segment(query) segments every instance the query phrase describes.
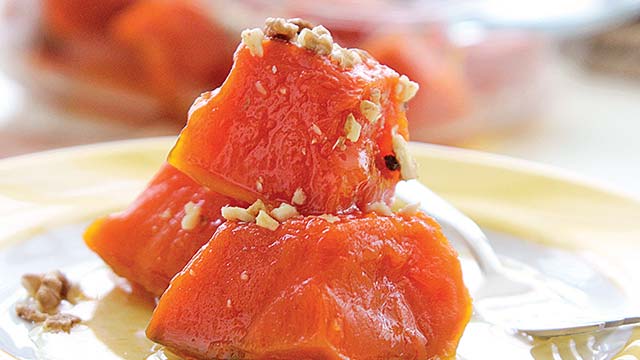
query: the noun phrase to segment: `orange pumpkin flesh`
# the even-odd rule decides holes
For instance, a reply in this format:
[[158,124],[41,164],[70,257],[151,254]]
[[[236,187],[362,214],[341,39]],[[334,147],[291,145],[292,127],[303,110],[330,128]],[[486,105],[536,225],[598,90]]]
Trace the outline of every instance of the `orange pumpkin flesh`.
[[[139,285],[156,296],[161,295],[168,285],[171,278],[183,268],[200,247],[206,243],[222,222],[219,208],[228,204],[237,204],[237,201],[207,190],[171,166],[166,163],[145,190],[127,210],[96,220],[87,230],[84,236],[86,244],[95,252],[118,274]],[[184,206],[189,202],[201,205],[201,214],[199,223],[191,230],[182,229],[182,220],[185,214]]]
[[143,0],[130,6],[110,23],[110,35],[121,45],[132,51],[146,80],[146,90],[151,92],[165,103],[162,105],[177,112],[182,122],[190,104],[204,89],[209,89],[222,83],[231,66],[231,59],[233,52],[233,46],[225,30],[195,4],[183,1],[151,0]]
[[[296,189],[301,188],[307,196],[306,203],[297,205],[300,212],[306,214],[339,213],[377,201],[390,202],[400,172],[386,169],[384,156],[393,154],[391,138],[392,129],[397,125],[399,134],[407,137],[407,123],[403,105],[396,94],[399,74],[369,57],[350,69],[344,69],[329,58],[281,40],[266,39],[262,41],[263,56],[255,56],[242,44],[236,52],[234,65],[227,79],[219,89],[202,95],[191,108],[189,120],[169,158],[170,163],[202,184],[223,194],[250,203],[260,198],[273,202],[290,202]],[[361,112],[360,108],[362,100],[372,100],[376,91],[380,91],[381,118],[372,124]],[[336,144],[345,134],[344,125],[350,113],[363,128],[357,142],[346,140],[344,148]]]
[[273,232],[255,224],[228,222],[221,226],[211,240],[173,281],[160,300],[147,330],[148,337],[183,355],[203,359],[228,358],[267,359],[384,359],[395,358],[418,359],[452,358],[463,330],[471,314],[470,300],[462,279],[459,261],[435,222],[426,216],[385,216],[356,214],[339,216],[339,222],[331,223],[319,217],[298,217],[285,221]]

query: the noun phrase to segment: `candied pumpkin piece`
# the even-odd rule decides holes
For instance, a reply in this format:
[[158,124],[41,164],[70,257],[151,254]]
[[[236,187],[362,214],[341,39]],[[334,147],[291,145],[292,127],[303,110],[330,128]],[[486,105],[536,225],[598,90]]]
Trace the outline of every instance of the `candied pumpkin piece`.
[[166,163],[145,190],[129,208],[124,211],[94,221],[85,232],[84,237],[86,244],[104,260],[116,273],[141,286],[157,297],[163,293],[172,277],[182,269],[202,245],[206,243],[223,220],[220,213],[221,207],[230,204],[238,204],[234,200],[203,188],[181,172]]
[[221,87],[200,97],[191,108],[188,124],[182,132],[168,159],[170,163],[202,184],[223,194],[250,203],[259,198],[275,203],[293,203],[304,214],[339,213],[377,201],[391,202],[394,187],[402,174],[412,174],[412,162],[406,162],[406,169],[400,169],[397,162],[384,161],[395,155],[399,141],[393,141],[394,135],[402,137],[402,144],[408,136],[405,104],[415,93],[418,86],[359,50],[344,49],[332,43],[330,33],[322,27],[300,29],[293,23],[278,19],[268,19],[264,33],[273,37],[265,37],[261,29],[245,30],[242,43],[236,51],[234,67]]
[[435,221],[422,214],[386,216],[356,213],[329,218],[320,216],[297,217],[284,221],[274,232],[251,223],[229,222],[223,224],[183,271],[173,279],[170,286],[161,298],[146,332],[149,338],[182,354],[200,359],[236,358],[241,359],[384,359],[399,358],[416,359],[453,358],[458,342],[471,314],[470,298],[463,282],[459,260]]
[[446,41],[439,39],[440,35],[436,32],[432,32],[427,36],[423,34],[414,34],[408,30],[397,34],[373,35],[370,39],[363,43],[362,47],[371,53],[376,59],[398,71],[404,72],[423,86],[423,90],[418,93],[407,112],[410,119],[410,130],[413,135],[419,138],[437,138],[439,134],[429,135],[429,131],[441,124],[458,120],[470,112],[470,90],[462,66],[462,54],[457,54]]
[[90,37],[102,34],[106,30],[111,19],[124,9],[133,4],[136,0],[43,0],[41,4],[42,8],[41,12],[43,25],[49,36],[64,38],[83,38]]
[[148,89],[165,102],[164,106],[178,114],[182,120],[193,100],[203,91],[217,86],[222,83],[231,67],[233,50],[233,41],[223,27],[219,24],[193,1],[157,0],[142,0],[131,6],[114,19],[110,27],[112,37],[122,45],[131,50],[138,62],[147,84]]

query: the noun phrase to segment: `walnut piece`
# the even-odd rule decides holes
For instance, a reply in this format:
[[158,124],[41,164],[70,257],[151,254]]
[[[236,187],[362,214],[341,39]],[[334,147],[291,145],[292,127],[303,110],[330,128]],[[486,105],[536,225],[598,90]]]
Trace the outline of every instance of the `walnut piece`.
[[30,298],[25,301],[17,303],[15,307],[16,316],[33,323],[43,323],[43,330],[48,331],[62,331],[69,332],[74,325],[80,323],[81,319],[74,315],[59,312],[59,306],[62,300],[67,300],[73,304],[81,294],[78,288],[70,283],[66,276],[59,271],[55,270],[42,274],[24,274],[21,280],[23,286],[27,291]]
[[282,203],[279,207],[272,210],[271,212],[271,216],[280,222],[282,222],[288,219],[299,215],[298,211],[297,210],[294,206],[284,203]]
[[373,102],[368,100],[363,100],[360,105],[360,110],[364,117],[371,123],[375,123],[381,116],[381,111],[379,105]]
[[288,21],[282,18],[270,18],[265,19],[265,28],[264,32],[267,37],[277,38],[289,41],[295,38],[299,31],[299,27],[295,24]]
[[357,142],[360,136],[362,127],[356,120],[353,114],[351,112],[347,117],[344,127],[345,137],[352,142]]
[[292,198],[292,203],[296,205],[302,205],[305,203],[306,199],[306,195],[303,190],[302,188],[297,188],[294,193],[293,197]]
[[370,204],[369,204],[367,208],[367,212],[374,212],[380,215],[389,216],[391,216],[393,213],[387,204],[383,202],[375,202]]
[[201,219],[202,205],[202,201],[197,204],[190,201],[184,205],[185,214],[181,221],[181,228],[187,231],[192,230],[200,223]]
[[408,150],[408,146],[407,142],[402,135],[397,133],[397,126],[392,129],[392,142],[393,150],[395,154],[397,160],[400,165],[400,170],[402,179],[405,180],[413,179],[417,178],[417,166],[415,161]]
[[225,206],[221,208],[221,214],[224,219],[231,221],[255,222],[255,216],[251,215],[245,208],[239,207],[229,206]]
[[276,230],[279,226],[280,225],[278,221],[271,217],[266,211],[260,209],[259,213],[256,218],[256,224],[261,227],[268,229],[272,231]]
[[56,332],[63,331],[69,333],[72,327],[77,324],[81,322],[80,318],[74,315],[65,313],[58,313],[54,315],[47,317],[43,324],[43,330],[46,331]]
[[246,29],[241,32],[242,41],[249,50],[252,55],[254,56],[263,57],[263,49],[262,42],[264,38],[264,34],[262,30],[258,28],[253,29]]
[[28,321],[35,323],[39,323],[45,321],[48,315],[38,310],[35,304],[27,302],[21,302],[16,304],[15,309],[16,315],[21,318]]

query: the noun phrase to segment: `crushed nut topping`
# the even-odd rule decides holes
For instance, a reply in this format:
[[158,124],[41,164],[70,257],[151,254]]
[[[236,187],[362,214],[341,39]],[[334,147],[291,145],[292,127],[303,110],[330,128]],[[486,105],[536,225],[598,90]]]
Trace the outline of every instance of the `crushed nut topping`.
[[371,100],[371,101],[378,105],[380,105],[381,95],[381,90],[376,88],[371,90],[371,96],[370,94]]
[[262,85],[261,81],[256,81],[255,84],[255,86],[258,92],[263,95],[267,95],[267,91],[263,85]]
[[401,102],[405,102],[409,101],[414,97],[419,89],[419,84],[410,80],[406,75],[402,75],[399,79],[398,83],[396,87],[396,94]]
[[322,132],[320,128],[319,128],[315,123],[311,125],[311,130],[315,133],[320,136],[321,134],[322,136]]
[[335,43],[332,45],[331,58],[338,63],[341,67],[346,69],[351,68],[355,65],[362,62],[361,58],[357,52],[351,49],[346,49]]
[[300,149],[302,154],[302,155],[306,155],[307,153],[306,147],[305,149],[304,147]]
[[334,223],[340,221],[340,218],[336,216],[329,214],[323,214],[318,216],[320,218],[321,218],[330,223]]
[[295,38],[300,28],[295,24],[288,21],[282,18],[270,18],[265,19],[265,29],[264,33],[269,37],[282,39],[288,41],[289,41]]
[[190,201],[184,205],[185,214],[181,221],[181,228],[188,231],[193,229],[200,223],[201,219],[202,206],[203,202],[202,201],[196,204]]
[[30,296],[34,298],[40,311],[47,312],[53,311],[57,308],[61,301],[67,299],[71,285],[67,278],[61,272],[56,270],[43,274],[25,274],[21,280],[22,286],[26,289]]
[[306,200],[306,196],[302,188],[297,188],[294,193],[293,197],[292,198],[292,203],[296,205],[302,205],[304,204]]
[[255,217],[262,210],[267,210],[267,208],[263,201],[260,199],[258,199],[251,205],[246,209],[249,214]]
[[66,313],[59,313],[49,317],[44,321],[43,326],[43,331],[49,331],[54,332],[63,331],[69,333],[72,327],[77,324],[81,322],[80,318],[74,315]]
[[347,117],[344,127],[345,134],[346,138],[352,142],[357,142],[360,136],[361,131],[362,127],[356,120],[354,115],[351,112]]
[[285,87],[281,87],[279,90],[280,94],[285,95],[287,93],[287,89]]
[[272,210],[271,214],[274,218],[280,222],[282,222],[288,219],[300,215],[295,207],[285,203],[282,203],[279,207]]
[[172,214],[171,209],[167,208],[160,214],[160,218],[165,219],[165,220],[171,218]]
[[34,304],[25,302],[21,302],[16,304],[15,309],[16,315],[21,318],[30,322],[35,323],[39,323],[45,321],[48,315],[38,310]]
[[331,53],[333,46],[333,40],[330,33],[327,29],[320,25],[321,26],[317,26],[310,30],[306,28],[301,30],[298,36],[297,40],[299,45],[304,48],[311,50],[321,55],[327,55]]
[[226,304],[226,306],[227,308],[231,308],[232,306],[232,304],[231,299],[227,299]]
[[247,271],[243,271],[240,275],[240,279],[243,281],[248,281],[249,277]]
[[277,73],[277,69],[276,65],[273,65],[271,69],[272,73],[275,74]]
[[418,202],[419,203],[408,204],[399,210],[398,213],[405,215],[413,216],[417,214],[417,213],[420,208],[420,203]]
[[363,100],[360,105],[360,110],[364,117],[371,123],[375,123],[381,116],[381,111],[379,106],[373,102],[368,100]]
[[262,176],[259,176],[257,181],[256,179],[256,189],[258,192],[262,192],[263,190],[263,184],[264,180]]
[[344,136],[339,136],[341,137],[338,137],[332,148],[332,150],[338,149],[344,151],[346,148],[346,143],[345,145],[346,139]]
[[268,229],[272,231],[276,230],[279,226],[279,222],[277,221],[269,215],[266,211],[260,209],[259,213],[256,218],[256,224],[261,227]]
[[369,204],[367,208],[367,212],[374,212],[380,215],[389,216],[393,214],[391,210],[387,204],[383,202],[375,202],[370,204]]
[[299,18],[291,18],[287,20],[290,23],[297,25],[300,31],[303,29],[311,29],[314,27],[312,23],[306,20]]
[[231,221],[255,222],[255,216],[251,215],[245,208],[239,207],[229,206],[225,206],[221,208],[221,214],[224,219]]
[[397,126],[395,126],[392,131],[392,142],[393,150],[395,154],[396,158],[400,165],[401,176],[403,180],[415,179],[417,176],[417,166],[415,161],[410,154],[408,149],[407,142],[402,135],[397,133]]
[[246,29],[242,31],[241,35],[242,41],[249,50],[252,55],[254,56],[263,57],[263,49],[262,42],[264,38],[264,34],[262,30],[258,28],[253,29]]
[[74,315],[59,312],[59,306],[61,301],[65,300],[73,304],[77,301],[81,294],[78,288],[71,284],[64,274],[57,270],[42,274],[26,274],[22,277],[21,282],[23,286],[29,294],[29,298],[16,304],[15,311],[17,316],[33,323],[43,323],[43,330],[48,331],[61,331],[69,332],[74,325],[79,323],[81,319]]

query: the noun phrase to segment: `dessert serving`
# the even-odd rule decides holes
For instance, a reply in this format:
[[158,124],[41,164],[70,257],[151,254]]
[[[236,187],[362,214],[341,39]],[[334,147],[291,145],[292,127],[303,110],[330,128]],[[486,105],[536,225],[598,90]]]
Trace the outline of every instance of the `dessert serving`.
[[94,221],[85,232],[85,241],[116,273],[159,299],[146,331],[148,338],[187,359],[454,359],[457,345],[471,314],[471,301],[463,281],[458,255],[445,238],[438,224],[411,204],[393,211],[394,190],[396,182],[417,177],[416,166],[407,148],[408,133],[407,104],[418,90],[418,85],[379,62],[362,50],[344,48],[334,42],[328,29],[297,19],[267,18],[264,28],[243,30],[230,74],[219,88],[201,95],[190,109],[188,122],[161,169],[137,200],[124,211]]

